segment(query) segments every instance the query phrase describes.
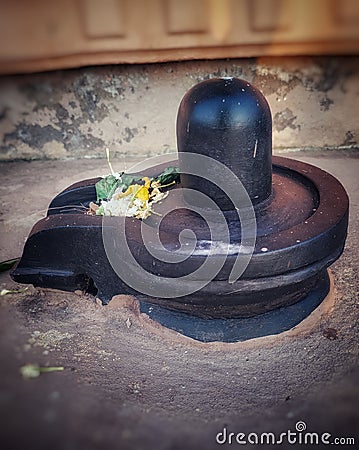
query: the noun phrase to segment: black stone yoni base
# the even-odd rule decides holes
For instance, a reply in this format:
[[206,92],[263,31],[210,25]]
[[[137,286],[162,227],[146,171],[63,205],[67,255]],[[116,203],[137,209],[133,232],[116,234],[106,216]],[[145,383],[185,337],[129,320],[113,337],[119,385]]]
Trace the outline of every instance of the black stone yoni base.
[[151,319],[159,323],[163,326],[171,329],[187,337],[203,342],[221,342],[232,343],[271,335],[275,335],[291,329],[299,324],[315,310],[329,293],[330,285],[329,277],[327,271],[323,271],[320,276],[317,285],[303,298],[299,301],[288,306],[283,306],[263,314],[245,318],[201,318],[187,313],[170,310],[166,308],[143,301],[140,301],[140,311],[147,314]]

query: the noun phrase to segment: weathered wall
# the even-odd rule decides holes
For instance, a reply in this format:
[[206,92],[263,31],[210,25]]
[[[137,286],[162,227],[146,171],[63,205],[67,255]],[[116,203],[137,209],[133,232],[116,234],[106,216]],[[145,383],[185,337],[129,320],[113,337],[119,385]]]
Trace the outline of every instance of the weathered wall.
[[273,58],[202,61],[145,65],[132,65],[109,66],[27,75],[8,76],[0,78],[0,160],[31,159],[94,158],[105,157],[105,148],[109,147],[113,157],[148,156],[176,150],[175,124],[178,105],[186,90],[199,81],[216,76],[235,76],[243,78],[254,84],[264,93],[271,107],[273,118],[273,143],[275,153],[307,148],[315,150],[338,148],[340,150],[357,149],[359,126],[358,116],[359,72],[359,57],[355,57]]

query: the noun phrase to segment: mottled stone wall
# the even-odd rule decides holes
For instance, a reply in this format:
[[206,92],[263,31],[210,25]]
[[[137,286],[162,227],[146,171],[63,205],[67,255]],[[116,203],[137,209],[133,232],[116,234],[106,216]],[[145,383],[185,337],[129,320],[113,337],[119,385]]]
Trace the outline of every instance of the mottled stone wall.
[[176,150],[175,125],[178,105],[186,90],[199,81],[216,76],[234,76],[243,78],[254,84],[264,93],[271,107],[273,118],[273,145],[276,153],[306,148],[315,150],[330,149],[346,150],[358,148],[358,130],[359,57],[310,57],[304,58],[274,58],[199,61],[146,65],[127,65],[95,67],[27,75],[8,76],[0,78],[0,160],[37,159],[89,158],[105,157],[105,147],[110,148],[113,157],[144,157]]

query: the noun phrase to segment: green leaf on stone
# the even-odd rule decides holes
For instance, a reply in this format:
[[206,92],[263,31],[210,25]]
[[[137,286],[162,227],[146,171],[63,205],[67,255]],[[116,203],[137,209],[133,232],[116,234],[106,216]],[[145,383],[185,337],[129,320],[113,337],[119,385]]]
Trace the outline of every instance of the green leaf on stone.
[[14,258],[16,259],[12,259],[0,262],[0,272],[4,272],[11,269],[19,260],[19,258]]
[[114,193],[118,188],[123,192],[132,184],[138,182],[143,178],[141,176],[129,174],[122,173],[117,176],[109,175],[103,178],[95,184],[97,198],[97,202],[110,199]]
[[171,183],[176,182],[178,181],[180,176],[179,169],[176,167],[170,166],[165,169],[162,173],[155,178],[155,181],[157,181],[162,185],[167,185]]
[[[105,177],[98,181],[95,185],[96,190],[97,202],[98,203],[102,200],[109,200],[113,195],[116,190],[119,189],[123,192],[127,190],[130,185],[141,182],[143,175],[139,175],[120,173],[122,174],[111,174]],[[176,167],[167,167],[161,174],[154,178],[155,181],[159,182],[161,186],[168,185],[175,182],[179,180],[179,169]]]
[[97,202],[104,199],[108,199],[112,196],[116,189],[118,185],[119,181],[116,177],[112,175],[108,175],[100,180],[95,184],[97,198]]

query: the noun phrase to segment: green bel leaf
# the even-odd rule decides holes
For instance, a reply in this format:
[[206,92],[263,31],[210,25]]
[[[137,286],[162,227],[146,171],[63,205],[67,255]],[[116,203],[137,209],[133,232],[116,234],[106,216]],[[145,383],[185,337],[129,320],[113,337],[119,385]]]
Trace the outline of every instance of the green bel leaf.
[[119,180],[114,177],[116,176],[110,175],[109,175],[104,178],[103,178],[95,184],[97,198],[97,202],[104,199],[108,199],[112,196],[116,189],[119,183]]
[[171,166],[165,169],[162,173],[155,178],[155,181],[157,181],[162,185],[166,185],[178,181],[180,177],[179,168]]

